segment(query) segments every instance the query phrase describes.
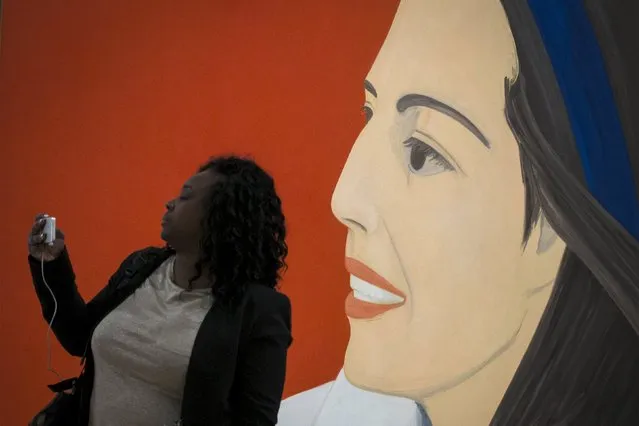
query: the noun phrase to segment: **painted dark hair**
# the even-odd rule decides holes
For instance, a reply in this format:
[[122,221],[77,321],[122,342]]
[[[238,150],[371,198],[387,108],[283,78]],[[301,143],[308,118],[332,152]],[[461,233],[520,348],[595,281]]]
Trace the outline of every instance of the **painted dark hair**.
[[[525,243],[529,244],[530,231],[543,215],[567,246],[549,302],[530,345],[491,423],[495,426],[548,426],[573,425],[588,426],[639,425],[639,242],[604,209],[589,192],[561,92],[533,16],[525,0],[502,0],[516,43],[519,67],[515,80],[505,82],[506,117],[519,143],[523,175],[526,191]],[[584,0],[584,4],[599,42],[619,113],[633,170],[636,188],[639,188],[639,64],[634,47],[639,39],[639,3],[622,0]]]

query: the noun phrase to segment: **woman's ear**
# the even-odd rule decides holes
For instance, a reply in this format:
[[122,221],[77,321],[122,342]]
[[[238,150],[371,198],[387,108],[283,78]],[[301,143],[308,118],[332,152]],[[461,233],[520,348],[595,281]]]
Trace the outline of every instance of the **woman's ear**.
[[[536,295],[555,281],[566,247],[564,242],[552,227],[543,211],[542,211],[534,229],[528,242],[526,252],[524,255],[527,259],[521,273],[521,281],[525,289],[528,296]],[[537,243],[535,248],[535,239]]]
[[546,218],[544,213],[542,211],[539,223],[540,233],[537,247],[536,251],[538,255],[544,253],[551,248],[557,239],[557,234],[548,222]]

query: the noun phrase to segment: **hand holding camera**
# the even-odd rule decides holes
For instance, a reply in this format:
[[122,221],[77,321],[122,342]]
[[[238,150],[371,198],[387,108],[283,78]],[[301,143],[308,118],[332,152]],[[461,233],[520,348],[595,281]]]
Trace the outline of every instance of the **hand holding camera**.
[[51,261],[56,259],[63,251],[65,246],[64,235],[60,230],[56,228],[56,219],[45,214],[39,214],[36,217],[28,239],[28,244],[29,254],[37,260]]

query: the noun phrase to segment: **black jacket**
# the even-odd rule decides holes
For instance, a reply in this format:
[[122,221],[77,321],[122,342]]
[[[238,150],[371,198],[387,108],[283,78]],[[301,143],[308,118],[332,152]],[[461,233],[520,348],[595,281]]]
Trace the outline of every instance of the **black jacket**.
[[[186,426],[272,426],[276,424],[285,378],[287,350],[291,343],[291,309],[289,299],[284,295],[263,285],[250,284],[241,302],[235,309],[225,308],[215,303],[206,315],[196,336],[186,375],[182,404],[182,424]],[[72,355],[79,357],[86,355],[85,370],[77,385],[81,400],[80,426],[88,423],[89,406],[93,384],[94,367],[90,344],[93,331],[102,319],[136,290],[156,268],[160,266],[173,252],[168,249],[148,248],[129,255],[104,288],[89,302],[85,303],[78,292],[72,267],[67,250],[56,260],[44,264],[45,277],[58,302],[57,313],[52,328],[62,346]],[[35,289],[41,304],[44,318],[49,322],[53,314],[54,304],[50,293],[43,281],[40,261],[30,257],[29,261]]]

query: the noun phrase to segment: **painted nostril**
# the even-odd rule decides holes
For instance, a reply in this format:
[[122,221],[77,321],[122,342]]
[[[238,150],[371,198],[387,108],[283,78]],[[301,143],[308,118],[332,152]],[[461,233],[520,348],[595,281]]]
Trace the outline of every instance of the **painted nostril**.
[[360,223],[356,221],[351,219],[343,218],[342,220],[347,226],[356,228],[365,232],[367,231],[366,227]]

